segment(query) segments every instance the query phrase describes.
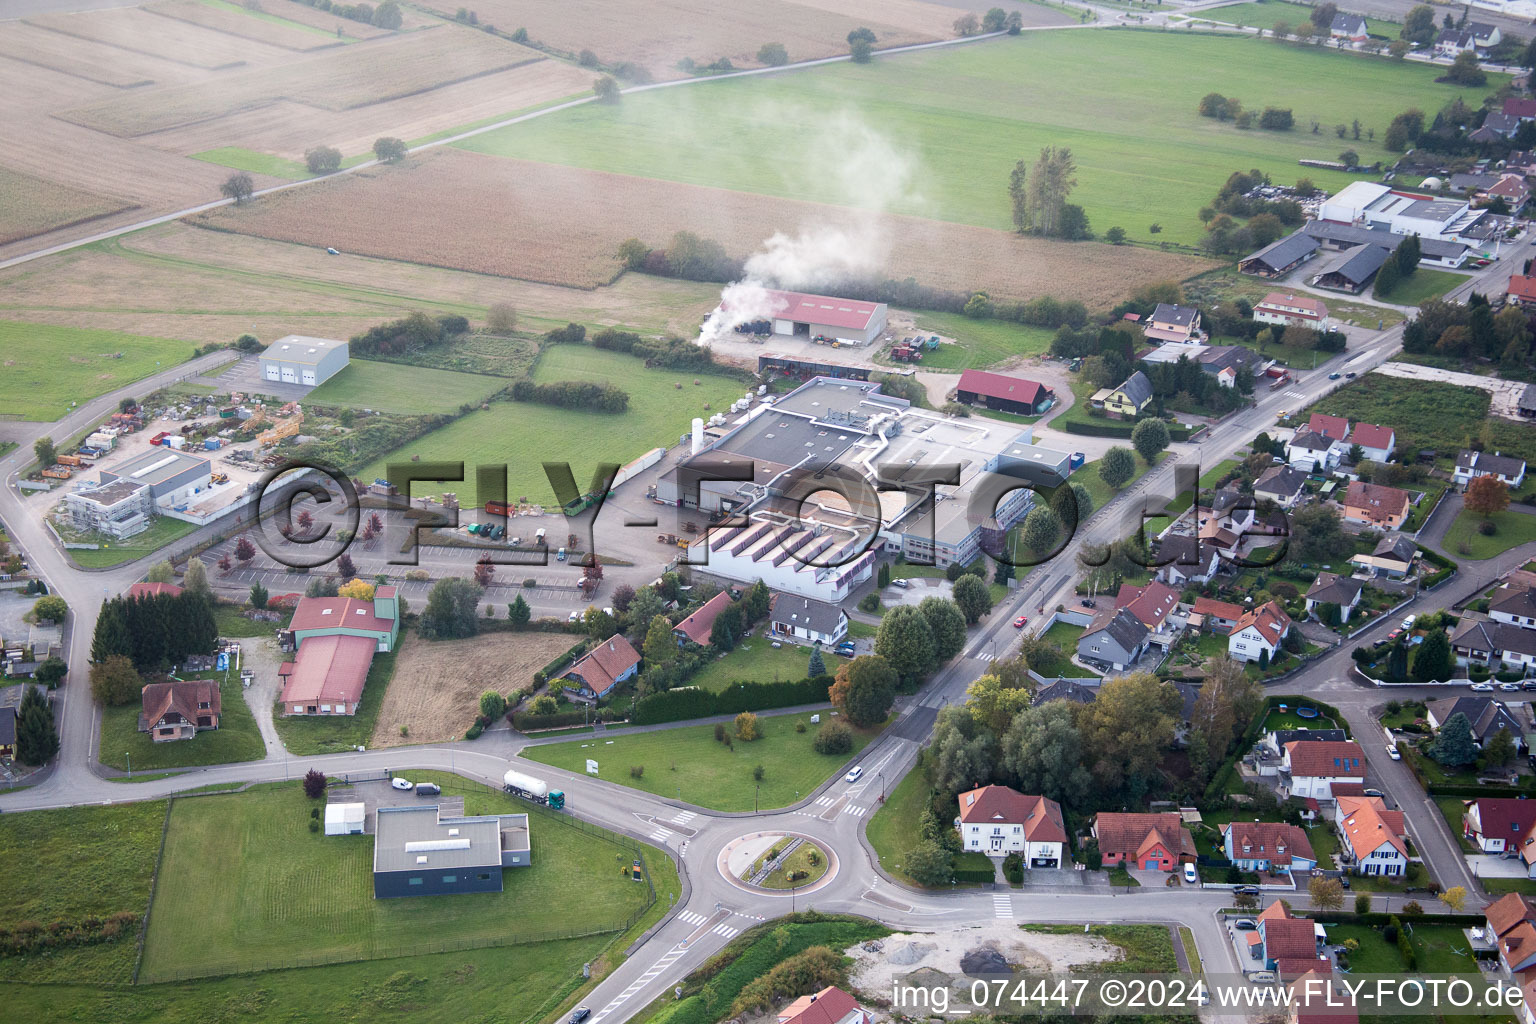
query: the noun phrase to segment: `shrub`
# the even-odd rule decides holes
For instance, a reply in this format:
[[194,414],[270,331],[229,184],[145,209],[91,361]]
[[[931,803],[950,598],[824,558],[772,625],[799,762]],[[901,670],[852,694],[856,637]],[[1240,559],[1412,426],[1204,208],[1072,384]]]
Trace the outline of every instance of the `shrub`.
[[757,716],[749,711],[744,711],[736,715],[734,722],[735,737],[744,742],[752,742],[761,737]]
[[634,765],[630,767],[629,772],[631,778],[638,779],[642,779],[644,772],[644,765]]
[[302,785],[305,795],[311,799],[318,799],[325,794],[327,782],[325,774],[315,769],[309,769],[302,779]]
[[817,753],[827,755],[845,755],[851,753],[853,748],[853,740],[851,728],[845,723],[837,720],[829,720],[822,725],[813,742],[813,748]]
[[481,722],[477,721],[470,726],[465,735],[465,740],[475,740],[481,736],[484,728]]
[[1480,534],[1484,536],[1492,536],[1496,534],[1497,530],[1496,524],[1491,520],[1485,520],[1479,522],[1477,529]]
[[765,771],[764,766],[758,763],[753,770],[753,777],[755,782],[760,782],[764,779]]
[[726,732],[724,723],[717,722],[714,727],[714,738],[716,742],[724,742]]
[[795,728],[796,733],[801,734],[805,733],[807,730],[807,724],[803,721],[797,721]]

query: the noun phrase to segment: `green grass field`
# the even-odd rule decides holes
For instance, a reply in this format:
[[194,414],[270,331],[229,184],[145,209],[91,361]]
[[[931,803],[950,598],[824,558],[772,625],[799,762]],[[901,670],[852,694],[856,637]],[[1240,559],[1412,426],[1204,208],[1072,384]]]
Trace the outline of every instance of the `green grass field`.
[[285,613],[284,618],[277,621],[265,621],[248,618],[241,614],[243,606],[222,603],[215,606],[215,618],[220,636],[228,638],[245,638],[272,637],[277,629],[285,625],[291,617],[291,613]]
[[96,549],[69,549],[66,554],[83,568],[108,568],[143,558],[165,546],[195,531],[198,527],[194,524],[167,516],[157,516],[152,520],[149,529],[122,542],[100,534],[88,534],[89,541],[104,545]]
[[[367,744],[371,738],[384,695],[394,670],[398,646],[395,652],[375,653],[365,684],[359,712],[352,716],[282,716],[280,703],[274,712],[274,724],[279,736],[289,753],[300,756],[348,751]],[[402,631],[400,643],[410,642]]]
[[1468,275],[1419,267],[1409,278],[1400,282],[1388,296],[1376,298],[1398,305],[1415,306],[1444,294],[1453,288],[1466,282]]
[[[723,81],[626,97],[620,105],[589,105],[461,142],[475,151],[792,198],[849,205],[874,204],[884,192],[852,184],[832,154],[846,155],[849,131],[876,133],[884,146],[912,153],[914,181],[891,207],[898,212],[1007,230],[1011,224],[1005,183],[1015,160],[1032,160],[1044,145],[1070,146],[1077,163],[1075,201],[1084,206],[1096,232],[1120,225],[1134,241],[1197,243],[1204,232],[1197,216],[1232,171],[1259,167],[1286,184],[1304,175],[1333,192],[1353,179],[1344,173],[1298,167],[1298,158],[1333,160],[1344,147],[1331,131],[1309,133],[1311,118],[1327,126],[1356,119],[1376,130],[1376,141],[1348,142],[1366,162],[1393,158],[1380,144],[1392,116],[1411,106],[1433,113],[1459,95],[1474,105],[1506,79],[1492,74],[1486,88],[1471,91],[1433,82],[1440,69],[1247,38],[1176,32],[1118,31],[1045,32],[859,64],[839,64],[787,76]],[[1238,97],[1251,110],[1273,105],[1292,109],[1297,129],[1287,132],[1247,131],[1197,115],[1199,97],[1211,91]],[[821,150],[829,154],[818,162],[760,159],[760,153]],[[1146,87],[1151,68],[1156,68],[1156,88]],[[1251,72],[1264,68],[1262,86]]]
[[[44,925],[125,911],[142,915],[147,907],[166,809],[163,800],[106,807],[95,806],[0,815],[0,857],[14,866],[8,883],[0,893],[0,916],[10,924],[30,920]],[[133,935],[115,942],[25,956],[0,958],[0,980],[51,981],[84,984],[125,984],[131,982],[136,946]]]
[[[310,963],[433,952],[450,943],[497,945],[545,941],[564,935],[622,930],[647,901],[646,886],[622,878],[617,867],[632,860],[632,851],[596,837],[602,830],[577,829],[555,813],[531,816],[532,866],[503,871],[503,892],[374,900],[371,875],[373,840],[366,836],[329,837],[309,830],[310,810],[322,804],[307,799],[296,782],[267,789],[178,801],[173,808],[141,975],[150,981]],[[466,813],[515,813],[529,808],[503,794],[483,788],[466,797]],[[211,886],[206,871],[210,864],[220,864],[220,882]]]
[[935,351],[925,353],[919,368],[927,370],[957,370],[991,367],[1012,357],[1022,355],[1037,355],[1048,350],[1054,331],[998,320],[978,320],[955,314],[924,312],[916,318],[917,333],[957,339],[955,344],[943,344]]
[[453,413],[464,404],[478,404],[507,385],[505,379],[438,369],[360,360],[352,360],[349,365],[309,394],[307,401],[316,405],[338,405],[404,414]]
[[4,366],[6,401],[0,419],[51,421],[63,416],[70,405],[116,389],[189,359],[193,346],[189,342],[112,331],[0,320],[0,366]]
[[[1195,16],[1203,19],[1250,27],[1262,27],[1267,33],[1278,21],[1285,21],[1294,26],[1310,20],[1311,9],[1308,5],[1284,2],[1280,0],[1268,0],[1268,2],[1252,2],[1235,4],[1201,11]],[[1382,36],[1388,39],[1397,39],[1402,24],[1375,18],[1366,18],[1367,30],[1370,34]]]
[[256,722],[244,698],[238,673],[226,673],[221,686],[221,720],[219,729],[201,732],[194,739],[156,743],[150,734],[139,732],[137,726],[141,705],[137,703],[103,709],[100,738],[100,758],[102,763],[117,769],[156,770],[257,760],[264,756],[265,750]]
[[[806,677],[810,654],[810,649],[786,643],[777,649],[764,637],[758,636],[747,641],[728,654],[711,662],[688,680],[688,684],[718,692],[737,682],[763,682],[796,681]],[[828,650],[822,650],[823,660],[829,673],[834,673],[843,660]]]
[[[714,725],[696,725],[604,738],[531,746],[521,753],[528,759],[577,772],[584,772],[586,758],[598,760],[603,780],[711,809],[723,811],[748,811],[754,807],[754,766],[761,764],[765,770],[756,805],[763,809],[785,806],[809,794],[847,761],[849,755],[820,755],[812,747],[818,726],[809,724],[809,713],[790,716],[759,716],[760,739],[750,743],[736,741],[731,749],[714,739]],[[854,730],[855,753],[868,744],[879,731]],[[795,733],[796,722],[807,722],[807,732]],[[645,769],[638,780],[630,774],[635,765]]]
[[233,169],[262,174],[278,178],[293,180],[313,177],[304,163],[274,155],[232,146],[213,149],[189,155],[194,159]]
[[[592,413],[529,403],[496,403],[487,411],[476,411],[402,448],[358,472],[365,479],[386,475],[386,465],[419,454],[423,460],[463,460],[467,468],[479,464],[508,464],[508,495],[553,504],[554,495],[540,465],[545,461],[570,462],[578,487],[586,488],[598,461],[625,463],[653,447],[675,443],[694,416],[724,409],[747,390],[743,383],[724,377],[645,368],[637,357],[580,346],[556,346],[544,354],[535,369],[534,380],[545,383],[562,380],[611,381],[630,394],[629,410],[621,414]],[[462,508],[478,504],[474,474],[466,471],[466,482],[441,485],[418,484],[413,495],[457,491]]]
[[1510,510],[1496,513],[1492,518],[1496,531],[1492,536],[1484,536],[1477,530],[1483,516],[1463,510],[1458,515],[1446,532],[1442,547],[1450,557],[1477,560],[1492,558],[1511,548],[1536,540],[1536,515]]
[[913,767],[887,795],[885,803],[877,807],[867,820],[866,836],[884,870],[908,884],[916,885],[902,869],[902,862],[907,851],[915,845],[921,816],[928,805],[931,789],[920,767]]

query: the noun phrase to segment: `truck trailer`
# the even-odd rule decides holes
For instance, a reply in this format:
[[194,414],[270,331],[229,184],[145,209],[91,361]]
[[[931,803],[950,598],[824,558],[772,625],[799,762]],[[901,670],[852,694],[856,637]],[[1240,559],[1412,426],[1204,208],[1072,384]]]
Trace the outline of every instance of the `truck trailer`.
[[537,803],[546,805],[553,809],[563,809],[565,805],[565,797],[563,791],[551,789],[542,781],[514,770],[508,770],[504,776],[504,789],[515,796]]

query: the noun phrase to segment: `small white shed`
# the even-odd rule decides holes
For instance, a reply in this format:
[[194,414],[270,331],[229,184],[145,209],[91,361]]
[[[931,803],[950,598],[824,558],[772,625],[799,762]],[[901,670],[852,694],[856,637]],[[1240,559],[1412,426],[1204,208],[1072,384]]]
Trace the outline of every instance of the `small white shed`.
[[326,835],[362,834],[364,830],[365,812],[365,804],[360,802],[332,803],[327,805],[325,813],[325,824],[324,831]]

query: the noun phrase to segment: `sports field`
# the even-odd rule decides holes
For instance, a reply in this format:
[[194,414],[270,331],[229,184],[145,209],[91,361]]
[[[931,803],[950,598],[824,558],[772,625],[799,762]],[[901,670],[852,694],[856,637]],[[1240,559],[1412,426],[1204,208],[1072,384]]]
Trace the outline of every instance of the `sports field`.
[[189,359],[192,346],[183,341],[115,332],[0,320],[0,378],[4,378],[6,401],[0,411],[0,419],[51,421],[63,416],[71,403],[89,399]]
[[306,400],[317,405],[340,405],[404,414],[450,413],[467,403],[477,404],[507,385],[506,379],[437,369],[354,359],[342,370],[310,393]]
[[[620,106],[590,105],[465,141],[461,146],[478,151],[800,199],[855,205],[873,204],[884,190],[852,183],[839,169],[911,160],[909,183],[889,203],[894,211],[996,228],[1011,226],[1006,187],[1013,162],[1034,159],[1043,145],[1068,145],[1076,158],[1078,186],[1071,199],[1085,206],[1096,232],[1120,225],[1135,240],[1195,243],[1203,232],[1197,216],[1231,171],[1257,167],[1288,183],[1303,173],[1298,158],[1334,160],[1344,146],[1330,128],[1357,119],[1375,130],[1377,141],[1348,142],[1366,162],[1390,157],[1380,143],[1392,116],[1411,106],[1432,114],[1458,95],[1473,105],[1504,80],[1496,75],[1479,91],[1434,83],[1438,69],[1262,40],[1171,32],[1093,31],[1036,33],[953,49],[916,53],[863,65],[839,64],[779,78],[735,80],[628,96]],[[1211,90],[1240,98],[1247,108],[1291,107],[1297,127],[1290,132],[1244,131],[1197,115],[1198,99]],[[1321,187],[1337,189],[1352,179],[1340,172],[1304,170]],[[807,154],[803,161],[759,158],[778,151]],[[1251,74],[1254,67],[1265,69],[1261,86]]]
[[[631,849],[602,840],[600,830],[576,828],[552,813],[531,815],[532,866],[504,871],[502,892],[375,900],[371,880],[373,841],[369,836],[330,837],[309,830],[310,811],[323,803],[307,800],[296,780],[283,786],[176,802],[172,810],[143,964],[143,979],[150,982],[188,975],[199,976],[288,965],[430,952],[452,944],[508,945],[584,933],[621,930],[647,900],[646,886],[620,877],[615,862],[632,860]],[[477,788],[467,798],[466,813],[519,813],[529,807],[492,790]],[[210,864],[219,866],[217,880],[208,875]]]
[[[569,462],[579,487],[586,486],[597,463],[606,461],[624,464],[653,447],[675,443],[694,417],[725,409],[745,392],[746,385],[724,377],[646,368],[637,357],[580,346],[561,345],[547,350],[536,368],[534,379],[542,383],[564,380],[609,381],[630,394],[629,410],[621,414],[595,413],[531,403],[497,402],[488,411],[475,411],[360,470],[363,479],[386,475],[386,465],[420,455],[422,461],[461,460],[467,465],[508,464],[508,495],[553,505],[554,495],[540,465],[546,461]],[[463,508],[479,504],[472,473],[470,479],[433,490],[430,484],[416,485],[414,495],[456,491]]]

